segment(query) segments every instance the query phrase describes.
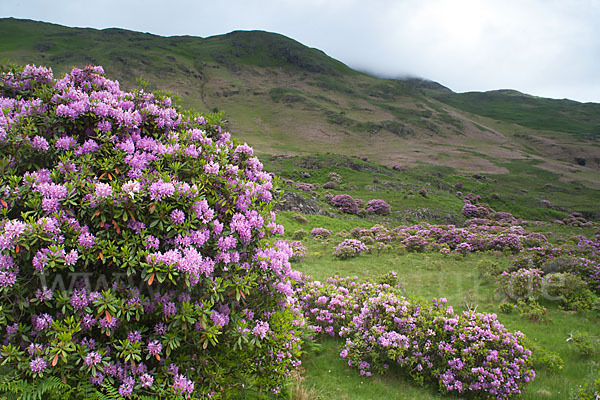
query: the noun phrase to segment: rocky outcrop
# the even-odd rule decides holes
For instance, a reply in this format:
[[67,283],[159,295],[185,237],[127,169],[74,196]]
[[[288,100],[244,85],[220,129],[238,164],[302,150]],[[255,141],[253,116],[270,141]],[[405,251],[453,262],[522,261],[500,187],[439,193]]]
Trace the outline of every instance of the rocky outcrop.
[[330,213],[322,209],[316,201],[306,198],[294,192],[285,192],[282,196],[280,200],[275,207],[275,211],[291,211],[300,212],[304,214],[313,215],[330,215]]

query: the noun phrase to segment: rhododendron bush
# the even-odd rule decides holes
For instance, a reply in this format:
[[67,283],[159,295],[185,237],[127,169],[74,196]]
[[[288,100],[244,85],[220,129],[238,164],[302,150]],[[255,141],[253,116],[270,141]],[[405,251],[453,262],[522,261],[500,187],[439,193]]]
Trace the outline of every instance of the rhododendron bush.
[[379,215],[389,215],[391,212],[391,208],[389,204],[383,200],[377,199],[373,199],[367,202],[367,212]]
[[0,312],[1,360],[16,378],[38,379],[43,376],[55,376],[72,386],[91,384],[104,393],[117,390],[121,396],[178,394],[190,398],[227,397],[242,387],[277,390],[298,360],[300,345],[298,330],[299,320],[293,308],[291,282],[296,278],[287,260],[291,252],[283,240],[268,246],[267,238],[282,231],[271,212],[272,182],[249,146],[237,143],[222,129],[218,117],[179,111],[166,96],[139,91],[128,93],[119,89],[119,84],[104,77],[101,66],[76,69],[58,80],[44,67],[4,70],[0,76]]
[[344,337],[346,342],[339,356],[347,360],[348,365],[359,370],[360,374],[368,376],[396,366],[395,370],[408,374],[420,383],[429,382],[439,386],[441,393],[453,393],[480,398],[505,399],[521,393],[526,384],[535,377],[530,358],[532,352],[524,347],[524,334],[508,332],[497,319],[497,315],[471,312],[455,313],[452,307],[446,304],[446,299],[435,299],[431,302],[405,298],[397,284],[395,275],[389,274],[372,282],[358,282],[356,278],[330,278],[324,283],[304,279],[297,289],[298,300],[311,329],[318,334]]
[[355,257],[368,250],[367,246],[359,240],[355,239],[346,239],[334,248],[334,255],[339,258],[343,259]]
[[348,359],[348,364],[360,370],[361,374],[370,374],[372,370],[381,371],[393,363],[404,369],[418,382],[431,381],[437,383],[442,393],[472,394],[477,397],[505,399],[522,392],[523,387],[536,375],[528,358],[532,352],[522,346],[523,333],[510,333],[497,320],[495,314],[485,314],[470,312],[455,314],[451,307],[444,305],[444,300],[436,300],[431,304],[406,299],[391,293],[381,293],[377,296],[371,297],[363,304],[360,314],[354,318],[348,330],[342,333],[347,339],[340,356]]
[[359,201],[351,196],[346,194],[341,194],[335,196],[331,198],[331,203],[343,213],[353,214],[357,214],[359,210]]

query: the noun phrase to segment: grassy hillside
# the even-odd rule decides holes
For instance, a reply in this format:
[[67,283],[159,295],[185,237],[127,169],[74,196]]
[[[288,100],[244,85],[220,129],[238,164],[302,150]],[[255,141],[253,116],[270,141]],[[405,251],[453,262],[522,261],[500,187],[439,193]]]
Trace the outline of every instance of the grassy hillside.
[[[262,157],[266,169],[280,177],[285,191],[296,191],[318,202],[324,210],[335,213],[335,209],[326,203],[325,194],[329,193],[333,195],[351,193],[353,197],[365,203],[374,198],[384,200],[391,205],[393,211],[390,216],[373,218],[367,222],[387,224],[412,223],[422,220],[460,225],[464,219],[461,213],[465,196],[480,196],[481,200],[497,211],[510,212],[516,217],[528,220],[550,220],[566,218],[571,210],[579,210],[586,218],[599,219],[597,200],[600,196],[600,190],[585,187],[578,184],[559,182],[555,174],[541,168],[534,162],[524,162],[516,161],[506,164],[510,174],[469,175],[449,167],[442,167],[430,164],[423,164],[402,170],[394,170],[385,166],[335,154],[289,157]],[[325,190],[323,186],[330,180],[329,175],[334,172],[342,176],[343,180],[333,188]],[[314,190],[307,192],[296,189],[303,184],[314,184]],[[550,198],[552,205],[545,204]]]
[[581,103],[574,101],[549,99],[531,96],[513,90],[498,90],[487,92],[449,93],[439,93],[432,96],[443,102],[465,111],[510,123],[514,123],[534,129],[556,131],[597,138],[600,136],[600,104],[594,103]]
[[98,30],[69,28],[51,24],[9,18],[0,20],[0,57],[8,62],[45,64],[61,74],[73,67],[91,63],[103,65],[108,76],[118,79],[126,90],[136,86],[136,78],[141,77],[149,83],[149,89],[167,90],[180,97],[183,106],[205,111],[223,111],[234,136],[252,145],[258,153],[304,155],[329,152],[346,155],[358,155],[385,165],[417,166],[424,163],[454,169],[460,173],[506,175],[508,180],[513,179],[515,171],[526,174],[519,166],[535,165],[542,173],[536,183],[600,188],[600,143],[596,135],[600,120],[599,105],[537,98],[513,92],[498,92],[457,94],[434,82],[416,79],[404,80],[379,79],[353,70],[316,49],[312,49],[284,36],[260,31],[242,31],[206,38],[184,36],[166,37],[117,29]]

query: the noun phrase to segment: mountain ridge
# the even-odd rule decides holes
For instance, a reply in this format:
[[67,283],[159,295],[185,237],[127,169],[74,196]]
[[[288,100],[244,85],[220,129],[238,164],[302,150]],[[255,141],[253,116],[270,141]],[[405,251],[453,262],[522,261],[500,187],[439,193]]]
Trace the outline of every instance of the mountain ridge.
[[162,36],[119,29],[68,28],[60,25],[12,19],[0,19],[0,57],[18,63],[36,63],[52,67],[57,74],[88,64],[102,64],[108,76],[119,80],[127,90],[136,86],[136,78],[141,77],[149,83],[149,89],[166,90],[179,96],[184,106],[207,112],[224,110],[232,134],[254,146],[259,153],[311,154],[332,151],[342,154],[364,156],[384,164],[414,165],[425,163],[449,166],[459,170],[483,173],[508,173],[508,166],[514,159],[537,163],[562,179],[600,186],[597,172],[600,167],[600,104],[548,99],[522,94],[511,89],[487,92],[455,93],[441,84],[421,78],[381,79],[353,69],[317,49],[313,49],[283,35],[262,31],[237,31],[205,38],[190,36]]
[[208,36],[204,37],[191,35],[172,35],[168,36],[146,32],[142,32],[116,27],[99,28],[85,27],[69,27],[55,23],[10,17],[0,18],[0,23],[6,23],[31,24],[43,25],[66,30],[75,30],[97,32],[109,34],[113,33],[134,34],[163,39],[200,40],[228,38],[232,38],[236,36],[243,36],[250,35],[254,36],[263,35],[269,37],[277,37],[295,44],[303,48],[320,53],[329,59],[340,64],[355,73],[366,74],[375,78],[385,80],[395,80],[409,82],[418,82],[435,85],[437,88],[450,90],[453,94],[490,93],[499,92],[507,94],[513,94],[527,96],[549,100],[568,101],[583,104],[600,104],[595,102],[581,102],[576,100],[565,98],[561,99],[553,98],[548,98],[527,93],[514,89],[502,88],[485,91],[478,91],[456,92],[440,83],[424,77],[408,75],[409,76],[390,76],[374,73],[367,70],[354,69],[340,61],[329,56],[323,51],[317,48],[309,47],[294,39],[288,37],[282,34],[258,29],[248,30],[235,30],[227,33]]

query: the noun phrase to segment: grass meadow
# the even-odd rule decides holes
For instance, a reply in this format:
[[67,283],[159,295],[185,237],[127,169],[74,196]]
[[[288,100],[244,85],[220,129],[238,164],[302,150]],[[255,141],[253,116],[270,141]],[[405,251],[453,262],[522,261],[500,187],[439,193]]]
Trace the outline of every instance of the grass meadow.
[[[515,313],[502,314],[499,305],[503,299],[497,292],[497,286],[495,281],[482,275],[481,266],[492,264],[507,268],[515,258],[514,254],[498,252],[473,253],[465,255],[444,255],[437,253],[408,253],[401,251],[393,251],[376,254],[363,254],[355,258],[341,260],[333,256],[333,247],[343,239],[334,235],[327,240],[307,239],[302,241],[308,250],[308,255],[303,261],[293,264],[294,268],[322,282],[331,276],[356,276],[363,280],[395,270],[407,296],[430,300],[434,297],[446,297],[455,310],[475,309],[479,312],[498,314],[500,320],[508,329],[525,333],[527,337],[544,348],[558,354],[564,360],[564,368],[556,373],[543,368],[536,370],[536,378],[527,388],[521,399],[568,399],[584,381],[592,366],[593,358],[581,356],[567,340],[571,333],[578,331],[600,334],[600,316],[597,311],[577,312],[563,310],[556,302],[546,301],[542,303],[547,309],[546,322],[533,322]],[[343,399],[372,400],[385,398],[392,399],[430,399],[453,398],[452,396],[442,396],[429,386],[421,386],[393,371],[384,376],[365,377],[350,369],[339,355],[342,338],[324,338],[310,344],[299,375],[292,384],[292,399]],[[336,232],[366,225],[364,221],[342,220],[320,216],[307,216],[308,223],[300,224],[292,217],[293,213],[282,213],[279,219],[285,225],[288,238],[298,229],[310,230],[315,227],[327,227]],[[560,227],[556,228],[546,226],[545,231],[557,230],[556,237],[587,232],[577,228]]]

